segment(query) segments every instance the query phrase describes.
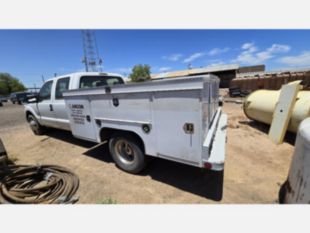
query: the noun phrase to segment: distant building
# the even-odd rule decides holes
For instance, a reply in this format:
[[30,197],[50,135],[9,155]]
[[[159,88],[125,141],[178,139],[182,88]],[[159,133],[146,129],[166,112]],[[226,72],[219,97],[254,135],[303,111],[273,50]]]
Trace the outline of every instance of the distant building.
[[235,78],[238,74],[242,73],[263,72],[265,71],[265,65],[253,66],[241,67],[240,68],[238,64],[229,64],[225,65],[215,66],[200,68],[196,68],[184,70],[168,72],[163,73],[153,74],[151,76],[152,79],[156,79],[171,78],[185,76],[201,75],[206,74],[213,74],[219,77],[220,79],[220,87],[223,88],[228,88],[231,80]]
[[254,73],[265,72],[265,65],[257,65],[255,66],[248,66],[240,67],[238,70],[238,74],[247,73]]

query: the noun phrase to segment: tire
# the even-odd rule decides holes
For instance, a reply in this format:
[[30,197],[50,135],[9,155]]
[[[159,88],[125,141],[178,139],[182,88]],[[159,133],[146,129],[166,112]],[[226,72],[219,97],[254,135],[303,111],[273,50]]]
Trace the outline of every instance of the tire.
[[136,174],[140,172],[144,168],[146,164],[146,157],[142,150],[142,146],[135,138],[128,134],[122,134],[118,133],[113,135],[109,142],[109,150],[116,165],[123,170],[129,173]]
[[29,124],[31,129],[35,135],[43,135],[45,131],[45,128],[39,124],[39,123],[35,117],[31,114],[29,114],[27,118]]

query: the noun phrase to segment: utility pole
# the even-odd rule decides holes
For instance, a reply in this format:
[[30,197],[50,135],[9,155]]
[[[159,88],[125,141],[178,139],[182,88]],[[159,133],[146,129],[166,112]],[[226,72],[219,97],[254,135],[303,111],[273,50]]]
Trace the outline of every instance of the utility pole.
[[84,56],[81,62],[85,64],[85,71],[88,72],[100,72],[102,71],[101,67],[102,63],[102,59],[100,58],[95,35],[95,32],[91,30],[81,30],[82,34],[83,46],[83,50]]

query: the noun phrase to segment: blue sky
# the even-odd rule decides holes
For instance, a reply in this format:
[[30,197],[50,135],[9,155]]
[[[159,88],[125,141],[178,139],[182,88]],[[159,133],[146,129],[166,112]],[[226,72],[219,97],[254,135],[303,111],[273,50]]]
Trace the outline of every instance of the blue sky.
[[[95,30],[100,55],[103,59],[103,70],[109,72],[116,72],[128,75],[132,66],[136,64],[150,64],[153,73],[184,69],[186,69],[190,62],[192,67],[202,67],[236,63],[242,65],[266,64],[266,70],[277,70],[310,66],[310,30]],[[80,30],[0,30],[0,72],[8,72],[18,78],[27,86],[42,85],[41,75],[44,75],[45,79],[52,77],[54,73],[61,74],[83,70],[84,66],[81,62],[83,55],[81,34]]]

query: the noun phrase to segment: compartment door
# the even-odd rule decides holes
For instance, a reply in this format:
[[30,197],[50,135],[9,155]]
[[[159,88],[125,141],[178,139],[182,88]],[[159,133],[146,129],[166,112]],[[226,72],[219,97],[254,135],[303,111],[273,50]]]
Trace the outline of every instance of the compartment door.
[[96,135],[93,124],[94,120],[92,117],[90,106],[90,103],[88,99],[69,99],[67,100],[66,101],[66,106],[70,123],[71,130],[73,135],[76,137],[83,139],[94,141],[96,141]]
[[158,156],[169,159],[197,166],[201,160],[200,134],[199,115],[201,113],[199,99],[197,95],[199,92],[177,92],[173,93],[163,92],[155,93],[154,104],[154,115],[157,138],[156,139]]

